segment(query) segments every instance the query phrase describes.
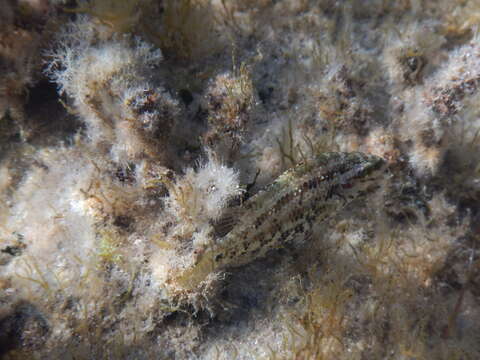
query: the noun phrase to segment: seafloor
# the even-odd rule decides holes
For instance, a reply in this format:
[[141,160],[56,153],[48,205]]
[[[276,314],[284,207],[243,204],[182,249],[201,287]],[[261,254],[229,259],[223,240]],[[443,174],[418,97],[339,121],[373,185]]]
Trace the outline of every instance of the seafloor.
[[[480,15],[479,0],[89,0],[0,0],[0,357],[6,359],[430,359],[480,359]],[[376,191],[331,210],[326,209],[310,231],[262,255],[248,255],[212,269],[196,266],[215,249],[228,246],[225,239],[249,211],[252,197],[293,165],[305,164],[327,152],[360,152],[384,158],[388,168],[376,182]],[[278,221],[273,214],[262,219],[265,229]],[[332,179],[334,195],[342,196],[339,180]],[[344,185],[356,187],[363,179]]]

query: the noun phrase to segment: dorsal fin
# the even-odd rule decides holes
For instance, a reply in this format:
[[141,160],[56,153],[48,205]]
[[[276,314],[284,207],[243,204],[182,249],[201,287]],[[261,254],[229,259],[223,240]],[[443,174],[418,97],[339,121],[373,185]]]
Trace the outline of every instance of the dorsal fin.
[[244,210],[239,206],[235,206],[237,207],[227,208],[224,213],[219,219],[212,223],[214,230],[214,234],[217,239],[223,237],[231,231],[238,222],[240,217]]

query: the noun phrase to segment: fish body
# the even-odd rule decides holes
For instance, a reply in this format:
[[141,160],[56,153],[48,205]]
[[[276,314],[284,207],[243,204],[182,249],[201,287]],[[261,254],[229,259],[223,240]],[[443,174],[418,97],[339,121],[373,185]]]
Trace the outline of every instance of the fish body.
[[211,273],[243,265],[265,256],[269,250],[280,248],[291,242],[307,237],[315,223],[322,222],[338,213],[346,204],[373,191],[378,185],[382,176],[385,162],[382,158],[358,152],[352,153],[331,152],[322,154],[313,159],[300,164],[286,171],[270,184],[242,204],[242,213],[230,232],[216,241],[212,247],[206,250],[195,264],[174,274],[169,282],[177,290],[194,291]]

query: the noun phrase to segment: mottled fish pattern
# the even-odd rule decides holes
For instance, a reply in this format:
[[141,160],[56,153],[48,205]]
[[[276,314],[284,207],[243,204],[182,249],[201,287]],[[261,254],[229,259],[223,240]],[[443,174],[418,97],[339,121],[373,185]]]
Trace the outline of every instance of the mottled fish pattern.
[[282,247],[289,242],[302,241],[309,235],[314,224],[325,220],[333,216],[348,203],[374,190],[383,176],[384,160],[379,157],[358,152],[352,153],[331,152],[322,154],[313,159],[300,164],[286,171],[270,184],[242,204],[241,214],[231,231],[216,241],[212,247],[206,250],[194,265],[172,275],[168,283],[178,290],[195,290],[202,281],[212,272],[243,265],[266,255],[269,250]]

